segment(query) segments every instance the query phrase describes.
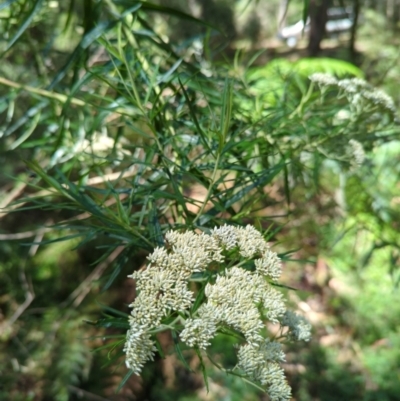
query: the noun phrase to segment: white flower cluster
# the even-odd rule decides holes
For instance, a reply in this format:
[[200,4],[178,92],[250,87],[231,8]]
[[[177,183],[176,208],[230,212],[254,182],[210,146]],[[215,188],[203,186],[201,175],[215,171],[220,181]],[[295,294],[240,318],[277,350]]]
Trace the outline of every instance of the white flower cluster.
[[351,104],[363,106],[363,101],[367,100],[371,102],[375,105],[380,106],[394,113],[396,112],[396,107],[391,97],[381,90],[374,88],[362,79],[358,78],[346,79],[338,80],[330,74],[322,73],[314,73],[308,77],[311,81],[317,83],[321,88],[329,86],[336,86],[341,89],[348,98]]
[[351,146],[351,151],[354,159],[354,163],[359,166],[360,165],[362,165],[365,159],[365,154],[364,149],[362,145],[359,141],[352,139],[349,142],[350,148]]
[[291,311],[286,311],[281,321],[281,326],[288,326],[289,329],[288,333],[288,337],[293,340],[298,341],[309,341],[311,337],[311,326],[305,318],[296,314]]
[[309,78],[312,82],[316,83],[322,86],[337,85],[338,81],[335,77],[329,74],[323,73],[315,73],[311,75],[310,74]]
[[249,377],[267,387],[270,398],[275,401],[285,400],[289,400],[291,396],[291,390],[286,381],[283,370],[278,363],[285,361],[285,356],[281,348],[281,344],[277,342],[272,342],[267,339],[261,342],[255,347],[249,344],[241,346],[238,353],[238,365]]
[[392,98],[384,92],[381,90],[375,89],[371,91],[364,91],[362,94],[365,98],[370,100],[375,104],[377,105],[381,105],[385,108],[395,113],[396,109],[396,108]]
[[260,331],[264,326],[259,309],[260,306],[269,320],[277,323],[279,318],[286,312],[282,294],[274,289],[259,273],[245,270],[239,267],[234,267],[218,275],[215,284],[207,284],[205,290],[207,300],[198,311],[196,319],[188,319],[181,335],[182,340],[192,346],[197,345],[204,350],[209,344],[209,340],[214,337],[218,325],[231,327],[240,332],[244,335],[248,343],[257,346],[263,339]]
[[[240,347],[238,354],[238,367],[250,378],[265,385],[272,401],[290,400],[290,390],[279,363],[285,360],[279,343],[266,341],[261,332],[265,327],[264,320],[289,326],[290,338],[307,339],[306,331],[311,332],[303,320],[291,319],[289,324],[282,294],[273,287],[268,281],[278,281],[281,273],[281,262],[276,253],[272,252],[262,236],[253,226],[239,227],[225,225],[211,230],[210,235],[190,232],[182,233],[171,231],[166,234],[167,248],[156,248],[148,258],[149,263],[146,269],[129,276],[136,280],[138,295],[131,306],[130,329],[127,334],[125,349],[127,366],[138,375],[146,361],[152,360],[156,349],[149,332],[161,325],[162,319],[174,311],[180,312],[181,316],[188,316],[179,337],[188,345],[205,350],[216,335],[219,328],[230,328],[243,334],[247,344]],[[205,272],[208,268],[213,278],[206,284],[204,292],[205,299],[196,312],[190,312],[195,296],[187,287],[193,273]],[[222,264],[227,256],[235,263],[232,267],[226,268]],[[254,269],[250,270],[241,266],[253,259]]]
[[146,270],[133,273],[130,277],[136,280],[136,288],[139,294],[131,305],[132,309],[130,320],[131,329],[127,332],[127,338],[124,349],[127,367],[133,370],[135,374],[139,374],[145,362],[153,359],[155,346],[148,335],[150,330],[160,325],[162,318],[172,311],[186,311],[193,305],[194,295],[188,288],[188,281],[193,273],[205,270],[212,261],[223,262],[222,250],[218,245],[217,240],[205,234],[200,235],[190,232],[182,234],[171,231],[166,234],[166,240],[172,249],[158,248],[148,257],[149,263]]
[[367,82],[359,78],[353,78],[351,79],[346,79],[340,80],[336,83],[338,87],[343,89],[346,93],[351,94],[359,93],[363,90],[367,90],[371,89]]

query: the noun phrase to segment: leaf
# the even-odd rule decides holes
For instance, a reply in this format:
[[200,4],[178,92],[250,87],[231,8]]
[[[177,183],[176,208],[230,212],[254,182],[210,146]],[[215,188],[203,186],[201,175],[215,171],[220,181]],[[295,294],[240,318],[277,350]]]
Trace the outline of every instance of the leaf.
[[289,173],[286,162],[283,167],[284,171],[284,189],[287,206],[290,207],[291,200],[290,195]]
[[8,128],[4,131],[4,136],[8,136],[10,135],[18,129],[24,126],[30,119],[38,114],[40,114],[41,110],[49,105],[49,101],[48,100],[44,100],[29,109],[15,122]]
[[119,385],[116,390],[116,393],[118,393],[126,383],[129,379],[134,373],[132,369],[130,369],[121,381]]
[[[142,11],[151,11],[166,14],[177,17],[182,19],[200,24],[206,26],[220,32],[222,31],[219,28],[211,24],[199,19],[192,16],[179,10],[174,8],[156,4],[145,1],[137,1],[141,6]],[[132,1],[124,0],[114,0],[114,4],[128,6],[132,4]]]
[[0,4],[0,11],[5,8],[9,6],[18,1],[20,0],[9,0],[7,1],[6,1],[2,4]]
[[261,188],[272,181],[272,179],[285,167],[285,162],[281,160],[281,162],[269,170],[264,171],[266,172],[261,173],[259,178],[249,185],[248,185],[237,192],[237,193],[224,203],[224,208],[226,209],[233,205],[244,197],[248,193],[255,188]]
[[182,362],[186,369],[187,369],[191,372],[193,372],[193,371],[188,364],[183,355],[181,349],[179,345],[179,342],[176,331],[172,330],[171,329],[171,333],[174,343],[175,350],[177,354],[179,360]]
[[127,318],[102,318],[104,319],[99,319],[96,321],[83,320],[87,323],[93,325],[97,327],[111,328],[115,328],[127,330],[131,327]]
[[[20,26],[20,27],[15,34],[10,40],[7,45],[5,50],[1,56],[0,57],[4,57],[4,54],[9,50],[10,50],[20,37],[27,29],[36,15],[37,14],[38,14],[44,1],[45,0],[35,0],[34,3],[30,12]],[[4,4],[0,5],[0,9],[3,8]],[[7,2],[12,5],[12,2]]]
[[51,187],[55,189],[60,195],[64,195],[68,197],[67,193],[64,187],[60,184],[58,180],[52,177],[48,174],[45,171],[37,162],[32,162],[28,160],[24,160],[24,161],[28,168],[32,171]]
[[201,351],[197,348],[195,348],[196,354],[198,355],[200,362],[200,366],[203,376],[207,392],[208,394],[209,392],[209,386],[208,377],[204,363],[201,353]]
[[116,20],[111,22],[105,22],[101,24],[95,28],[90,32],[83,37],[78,45],[72,53],[62,68],[58,72],[50,84],[46,89],[53,89],[66,75],[70,69],[83,54],[85,49],[94,41],[101,36],[102,33],[116,25]]
[[96,300],[96,302],[102,309],[112,313],[120,316],[127,319],[130,315],[128,314],[113,308],[109,306],[103,304]]
[[172,76],[173,74],[178,68],[182,62],[183,61],[182,59],[178,59],[169,70],[160,77],[158,79],[156,83],[156,85],[158,85],[164,82],[168,82]]
[[164,246],[164,240],[162,230],[159,222],[158,217],[157,209],[155,205],[154,198],[150,196],[149,201],[149,227],[150,237],[154,242],[155,240],[156,245],[161,247]]
[[44,240],[36,242],[22,243],[21,245],[29,246],[36,245],[46,245],[59,242],[66,241],[83,236],[85,234],[81,233],[75,233],[77,234],[72,234],[60,237],[53,239],[48,240]]
[[190,115],[194,123],[201,138],[203,143],[211,153],[211,149],[206,136],[198,121],[196,112],[193,105],[183,84],[182,83],[180,78],[178,78],[178,81],[185,99],[188,106]]
[[233,89],[231,80],[226,80],[224,87],[222,107],[220,127],[220,138],[219,142],[218,153],[221,153],[224,146],[228,134],[231,121],[232,114],[233,98]]
[[160,343],[160,342],[156,336],[155,341],[156,347],[159,354],[161,358],[165,359],[165,355],[162,349],[162,347]]
[[130,225],[129,215],[128,215],[127,211],[124,206],[124,205],[121,200],[119,194],[118,195],[110,185],[109,187],[112,191],[113,198],[115,199],[117,207],[118,215],[119,218],[124,224],[129,225]]
[[299,289],[286,285],[277,283],[275,282],[270,282],[271,285],[274,286],[282,288],[291,290],[295,291],[299,291]]
[[112,273],[103,287],[101,291],[103,292],[110,288],[110,287],[120,273],[122,269],[129,259],[130,253],[130,249],[126,248],[118,257],[116,261],[114,263],[114,269]]
[[40,111],[38,111],[38,112],[33,118],[29,125],[25,128],[25,132],[16,140],[11,144],[9,149],[12,150],[16,149],[19,146],[25,141],[29,138],[36,128],[39,122],[41,115]]
[[205,297],[205,285],[202,285],[202,287],[198,292],[196,296],[196,298],[192,306],[191,311],[192,314],[195,313],[198,308],[199,308]]

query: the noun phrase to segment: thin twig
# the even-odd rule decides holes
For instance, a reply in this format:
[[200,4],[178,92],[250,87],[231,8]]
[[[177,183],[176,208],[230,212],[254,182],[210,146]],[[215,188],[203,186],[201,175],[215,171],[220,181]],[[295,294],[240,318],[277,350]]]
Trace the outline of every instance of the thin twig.
[[[18,240],[32,237],[38,234],[38,230],[33,230],[29,231],[19,233],[0,234],[0,241],[2,240],[6,241],[7,240]],[[91,216],[90,212],[85,212],[66,220],[61,221],[57,224],[65,224],[71,221],[83,220]],[[107,207],[111,206],[117,202],[116,198],[111,198],[103,204]],[[54,230],[54,227],[44,227],[40,229],[44,233],[50,232]],[[120,194],[119,198],[120,202],[129,196],[126,194]]]
[[[73,97],[59,93],[54,92],[21,84],[7,79],[3,77],[0,77],[0,84],[17,89],[24,90],[30,93],[36,94],[49,99],[55,100],[63,104],[68,103],[73,104],[71,105],[82,107],[86,106],[91,104],[86,101]],[[114,112],[122,115],[133,116],[132,111],[129,110],[122,107],[119,107],[112,110]]]
[[[0,234],[0,241],[14,240],[18,240],[27,238],[34,237],[37,233],[39,231],[35,230],[31,230],[33,231],[28,231],[19,233],[7,234]],[[51,228],[45,228],[44,230],[47,232],[51,230]]]
[[68,390],[73,393],[74,393],[80,398],[88,400],[97,401],[111,401],[110,399],[102,397],[87,391],[79,388],[72,385],[68,385]]
[[[17,309],[8,321],[7,320],[6,326],[10,327],[22,314],[29,306],[34,299],[35,295],[32,283],[28,281],[25,271],[25,269],[21,266],[20,275],[21,284],[25,291],[25,300]],[[29,250],[28,254],[31,259],[37,252],[39,244],[42,239],[44,235],[45,230],[44,229],[37,231],[34,241]]]
[[[20,185],[18,185],[1,201],[0,206],[0,210],[5,208],[16,198],[23,192],[27,185],[26,183],[20,183]],[[1,213],[0,216],[2,215]]]
[[94,281],[99,279],[104,271],[108,266],[114,262],[114,261],[120,254],[125,248],[124,246],[119,246],[103,261],[97,265],[94,269],[77,288],[73,291],[65,302],[72,302],[73,307],[79,306],[80,304],[90,291],[91,289],[91,285]]
[[[88,179],[87,185],[98,185],[108,181],[116,181],[116,180],[133,176],[136,174],[136,169],[132,169],[134,170],[123,172],[125,173],[117,172],[113,173],[102,176],[98,176]],[[24,187],[19,189],[18,194],[15,188],[2,203],[0,209],[8,208],[8,210],[4,212],[0,212],[0,218],[5,217],[8,213],[25,205],[30,201],[27,201],[12,205],[9,205],[15,198],[19,196],[27,184],[25,184]],[[54,191],[46,189],[38,192],[34,195],[37,197],[41,197],[49,195],[54,194]],[[13,193],[15,190],[15,194]]]

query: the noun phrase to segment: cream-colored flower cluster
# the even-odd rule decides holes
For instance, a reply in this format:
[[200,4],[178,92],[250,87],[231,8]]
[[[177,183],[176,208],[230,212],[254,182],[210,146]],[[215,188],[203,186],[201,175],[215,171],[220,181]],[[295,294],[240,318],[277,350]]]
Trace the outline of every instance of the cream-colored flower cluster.
[[362,145],[359,141],[352,139],[349,142],[350,147],[353,158],[355,165],[359,165],[358,166],[362,165],[365,159],[365,153],[364,149]]
[[[242,334],[246,343],[239,348],[237,368],[242,370],[246,376],[266,386],[271,400],[288,400],[290,396],[290,388],[286,382],[283,371],[279,364],[285,359],[279,343],[267,340],[263,335],[266,320],[271,322],[289,326],[288,339],[309,339],[310,326],[305,326],[304,320],[289,319],[282,294],[270,283],[279,280],[281,272],[281,262],[276,253],[272,252],[259,231],[252,226],[240,227],[225,225],[211,230],[210,234],[189,232],[183,233],[171,231],[165,235],[167,248],[156,248],[148,258],[149,264],[145,270],[134,273],[131,277],[136,280],[137,296],[131,307],[130,325],[124,349],[128,368],[139,374],[146,361],[152,360],[156,349],[155,344],[151,338],[151,331],[160,328],[163,319],[174,312],[178,312],[184,325],[179,337],[190,347],[195,347],[205,350],[220,329],[228,328]],[[188,284],[194,273],[199,273],[208,271],[210,278],[204,289],[204,300],[196,311],[192,310],[195,294],[189,290]]]
[[309,322],[305,318],[290,311],[286,311],[281,321],[282,326],[287,326],[289,330],[287,334],[288,338],[297,341],[309,341],[311,337],[311,326]]
[[325,86],[333,85],[337,85],[338,81],[335,77],[329,74],[325,73],[315,73],[311,75],[310,74],[309,78],[312,82],[316,83],[322,87]]
[[[196,345],[204,349],[209,345],[209,340],[213,338],[218,326],[226,326],[231,327],[243,334],[249,344],[257,346],[263,338],[260,332],[264,326],[262,317],[259,310],[260,306],[266,316],[270,321],[278,323],[278,319],[286,312],[282,294],[276,290],[258,273],[248,271],[239,267],[228,268],[224,273],[217,276],[215,284],[207,284],[205,290],[207,300],[198,311],[195,318],[187,320],[181,335],[182,340],[192,346]],[[200,326],[202,321],[204,325]]]
[[309,78],[312,82],[316,83],[322,88],[330,86],[338,86],[348,98],[351,104],[358,106],[362,109],[364,106],[364,101],[366,100],[373,103],[373,104],[381,107],[394,113],[396,112],[396,107],[391,97],[381,90],[374,88],[365,81],[359,78],[345,79],[339,80],[329,74],[323,73],[315,73],[309,76]]
[[281,344],[277,342],[271,342],[267,339],[259,343],[257,347],[252,346],[248,344],[240,347],[238,354],[239,361],[238,365],[249,377],[267,387],[267,391],[271,400],[282,401],[291,399],[291,389],[286,380],[282,369],[278,362],[285,362],[285,356],[281,348]]

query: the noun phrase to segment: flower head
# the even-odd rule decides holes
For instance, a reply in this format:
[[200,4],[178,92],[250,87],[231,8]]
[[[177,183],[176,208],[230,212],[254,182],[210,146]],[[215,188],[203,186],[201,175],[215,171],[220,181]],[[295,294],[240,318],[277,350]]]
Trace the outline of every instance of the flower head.
[[252,379],[259,382],[267,387],[267,392],[271,399],[275,401],[288,400],[291,398],[291,390],[286,380],[282,369],[278,363],[285,360],[284,354],[281,350],[281,344],[267,340],[256,346],[248,344],[240,347],[238,354],[238,367],[242,370]]
[[151,339],[149,335],[144,328],[138,325],[131,321],[131,327],[128,331],[124,351],[126,354],[126,366],[130,369],[132,369],[134,373],[138,375],[147,361],[153,360],[154,356],[154,352],[157,350],[154,343]]
[[[225,225],[211,230],[210,234],[191,232],[181,233],[170,230],[165,236],[167,248],[156,247],[152,254],[148,256],[148,266],[144,269],[129,276],[136,281],[137,297],[131,305],[130,328],[127,333],[124,351],[126,355],[126,364],[134,373],[139,374],[145,363],[153,359],[156,348],[151,333],[162,329],[163,319],[174,314],[182,327],[179,338],[190,347],[205,350],[209,347],[212,339],[222,330],[236,331],[246,342],[239,347],[237,367],[244,371],[247,376],[267,387],[267,391],[272,401],[289,400],[291,391],[279,363],[284,361],[285,357],[280,344],[265,338],[266,321],[289,326],[289,337],[293,339],[309,339],[309,326],[303,318],[287,312],[282,294],[270,282],[278,280],[281,274],[281,262],[277,254],[271,250],[261,234],[253,226],[239,227]],[[197,300],[200,305],[194,306],[196,295],[188,283],[202,272],[207,272],[203,277],[208,281],[203,288],[203,293]]]
[[336,85],[338,82],[336,78],[330,74],[324,73],[315,73],[311,75],[310,74],[309,78],[311,81],[316,83],[320,85],[321,86],[325,86]]
[[359,166],[362,165],[365,159],[365,154],[364,149],[361,143],[356,140],[352,139],[349,142],[350,148],[351,146],[351,151],[354,158],[354,163]]
[[287,310],[281,320],[281,326],[288,326],[289,330],[288,333],[288,337],[293,340],[299,341],[303,340],[305,341],[309,341],[311,337],[311,326],[309,322],[303,317],[292,312],[292,311]]

